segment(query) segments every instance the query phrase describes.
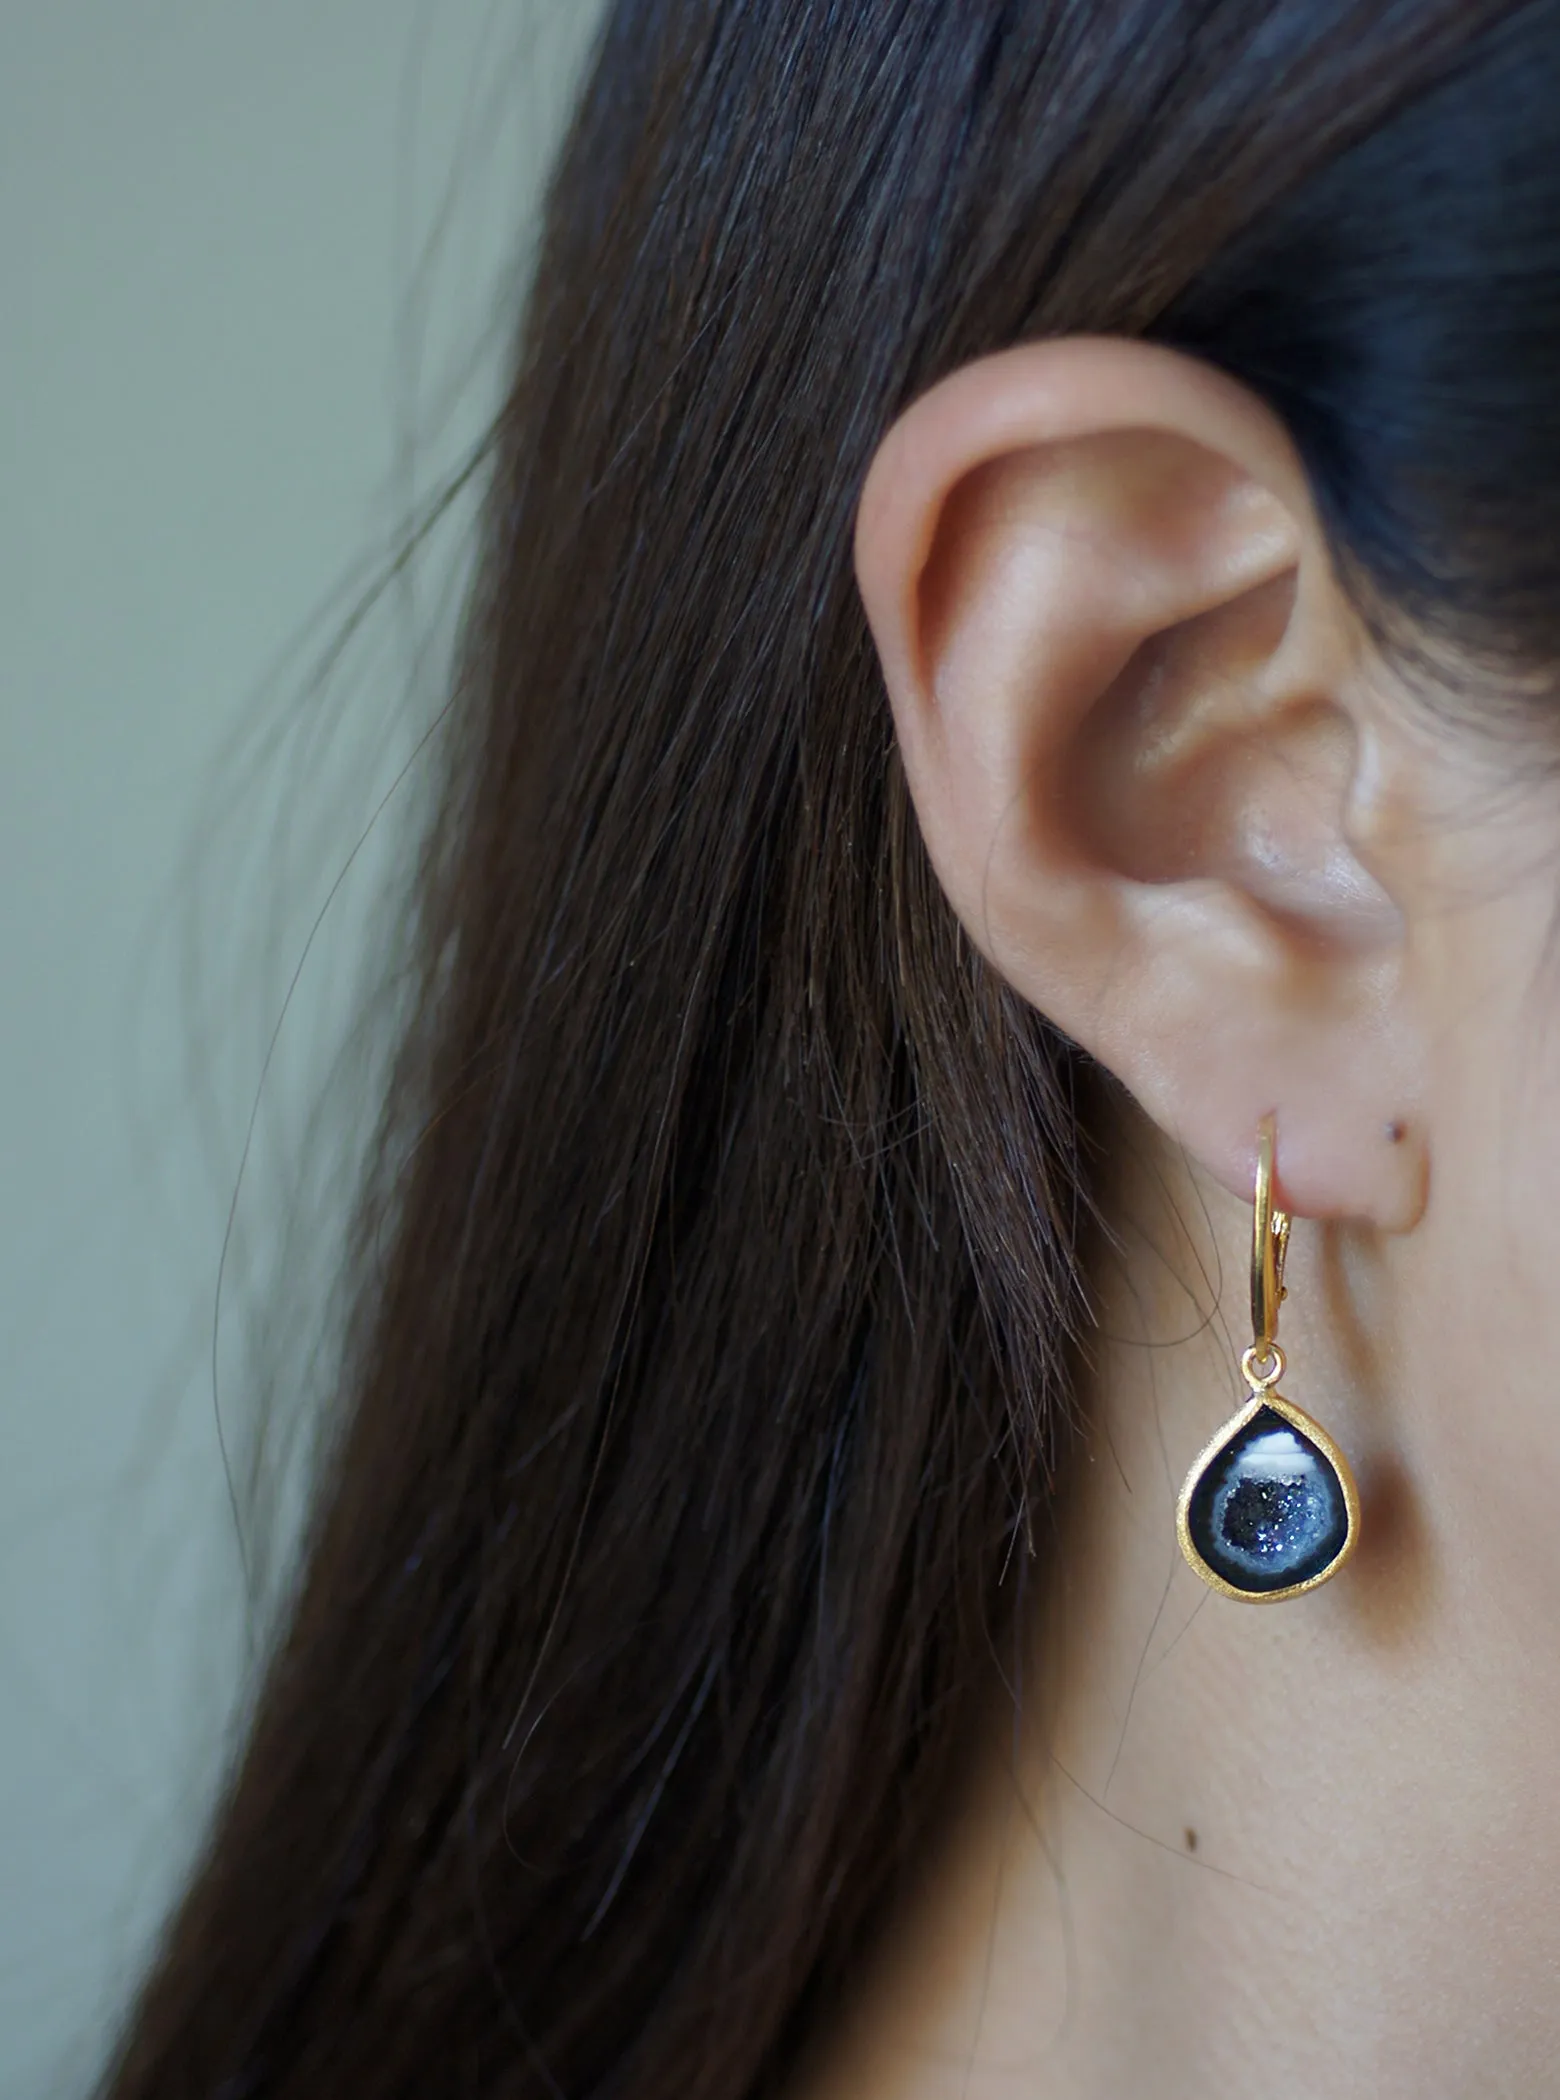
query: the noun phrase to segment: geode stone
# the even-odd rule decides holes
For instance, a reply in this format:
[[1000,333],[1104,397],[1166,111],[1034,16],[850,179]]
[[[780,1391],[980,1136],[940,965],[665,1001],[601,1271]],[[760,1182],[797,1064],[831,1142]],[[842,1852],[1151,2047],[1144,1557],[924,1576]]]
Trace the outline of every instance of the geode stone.
[[1187,1504],[1187,1525],[1192,1542],[1207,1565],[1233,1588],[1253,1594],[1269,1593],[1307,1582],[1324,1572],[1345,1548],[1349,1527],[1348,1505],[1337,1471],[1323,1452],[1271,1406],[1263,1406],[1212,1456],[1199,1477]]

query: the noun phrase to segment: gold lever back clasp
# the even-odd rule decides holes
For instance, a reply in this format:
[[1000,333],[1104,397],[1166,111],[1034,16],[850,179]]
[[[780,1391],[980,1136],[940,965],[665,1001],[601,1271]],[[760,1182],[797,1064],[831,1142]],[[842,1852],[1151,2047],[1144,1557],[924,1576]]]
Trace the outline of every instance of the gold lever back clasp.
[[1284,1276],[1291,1222],[1288,1213],[1273,1206],[1275,1123],[1271,1114],[1259,1124],[1257,1169],[1254,1200],[1251,1284],[1253,1343],[1243,1364],[1254,1385],[1271,1384],[1282,1371],[1283,1357],[1276,1344],[1279,1308],[1286,1295]]

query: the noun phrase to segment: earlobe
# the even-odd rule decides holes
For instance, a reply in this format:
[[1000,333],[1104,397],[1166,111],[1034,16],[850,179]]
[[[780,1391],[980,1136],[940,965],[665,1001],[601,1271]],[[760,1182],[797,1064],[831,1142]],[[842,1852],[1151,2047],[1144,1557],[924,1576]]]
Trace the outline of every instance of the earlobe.
[[926,846],[956,912],[989,961],[1029,1000],[1112,1069],[1159,1124],[1237,1194],[1249,1187],[1256,1125],[1270,1111],[1281,1118],[1285,1196],[1297,1211],[1406,1227],[1423,1201],[1422,1147],[1378,1141],[1389,1125],[1415,1132],[1417,1037],[1402,992],[1402,912],[1349,848],[1346,819],[1360,746],[1354,627],[1342,602],[1293,447],[1267,407],[1223,375],[1157,345],[1080,338],[1023,347],[965,369],[909,409],[879,452],[858,514],[857,565]]

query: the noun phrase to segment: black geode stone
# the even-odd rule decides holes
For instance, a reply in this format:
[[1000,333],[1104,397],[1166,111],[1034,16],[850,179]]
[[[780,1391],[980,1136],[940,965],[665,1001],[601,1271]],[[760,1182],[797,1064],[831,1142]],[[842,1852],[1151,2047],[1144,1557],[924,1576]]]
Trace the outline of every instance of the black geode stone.
[[1234,1588],[1257,1596],[1292,1587],[1322,1574],[1345,1548],[1349,1527],[1348,1505],[1338,1473],[1324,1453],[1271,1406],[1263,1406],[1215,1453],[1198,1478],[1186,1507],[1190,1540],[1208,1567]]

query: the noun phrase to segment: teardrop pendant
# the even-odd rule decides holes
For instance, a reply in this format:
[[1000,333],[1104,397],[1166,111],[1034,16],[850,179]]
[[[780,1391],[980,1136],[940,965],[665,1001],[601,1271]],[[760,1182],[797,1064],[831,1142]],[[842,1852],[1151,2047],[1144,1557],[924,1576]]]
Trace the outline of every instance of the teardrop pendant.
[[1273,1205],[1274,1127],[1271,1116],[1260,1125],[1254,1206],[1251,1292],[1254,1341],[1241,1360],[1249,1397],[1196,1458],[1181,1491],[1177,1511],[1178,1539],[1187,1561],[1210,1586],[1228,1596],[1251,1602],[1280,1601],[1316,1588],[1337,1572],[1357,1544],[1360,1500],[1347,1458],[1323,1428],[1276,1390],[1286,1362],[1275,1338],[1289,1234],[1289,1217]]
[[1225,1595],[1253,1602],[1281,1601],[1319,1586],[1338,1571],[1356,1543],[1359,1524],[1358,1494],[1347,1459],[1318,1423],[1269,1387],[1254,1386],[1246,1403],[1210,1442],[1191,1467],[1178,1506],[1178,1533],[1184,1555],[1205,1581]]

